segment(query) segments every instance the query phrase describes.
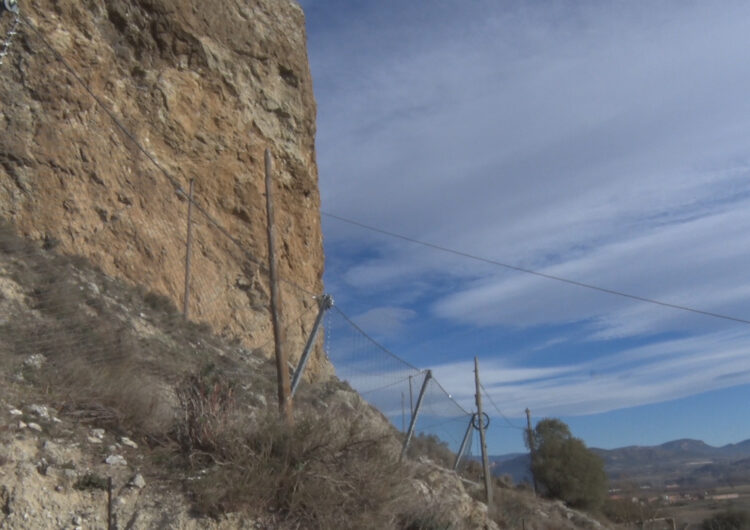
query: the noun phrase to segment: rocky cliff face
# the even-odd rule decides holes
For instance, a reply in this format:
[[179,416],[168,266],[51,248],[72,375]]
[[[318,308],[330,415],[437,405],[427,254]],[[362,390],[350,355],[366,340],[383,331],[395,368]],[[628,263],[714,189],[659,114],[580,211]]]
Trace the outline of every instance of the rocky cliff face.
[[[239,338],[249,346],[269,348],[268,280],[264,268],[266,253],[263,151],[269,147],[274,157],[275,205],[281,276],[308,290],[308,294],[284,282],[282,292],[290,357],[296,359],[314,318],[315,301],[309,293],[322,293],[323,257],[314,144],[316,112],[307,57],[303,12],[294,0],[230,0],[209,3],[196,0],[89,0],[84,2],[37,1],[19,3],[25,19],[0,70],[0,215],[11,219],[23,234],[57,246],[60,251],[86,256],[108,273],[167,295],[182,307],[188,202],[176,189],[187,190],[190,179],[195,180],[195,201],[225,229],[233,242],[199,211],[194,212],[190,318],[210,323],[217,332]],[[45,43],[43,38],[169,174],[172,181],[125,135]],[[325,374],[330,368],[320,353],[310,370]],[[0,21],[0,31],[4,32],[11,20],[6,15]]]

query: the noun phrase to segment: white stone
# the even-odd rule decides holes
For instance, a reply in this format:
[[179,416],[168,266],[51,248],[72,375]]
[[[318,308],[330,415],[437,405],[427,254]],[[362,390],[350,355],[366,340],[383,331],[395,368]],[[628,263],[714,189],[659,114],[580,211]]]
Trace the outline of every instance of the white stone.
[[46,360],[46,357],[42,354],[34,354],[27,357],[24,361],[24,365],[28,367],[36,369],[40,369]]
[[128,485],[137,488],[141,489],[141,488],[145,487],[146,483],[144,478],[143,477],[140,473],[138,473],[129,481]]
[[33,404],[28,407],[29,412],[43,419],[49,419],[49,411],[47,406],[41,405]]
[[29,429],[39,432],[43,431],[42,430],[42,427],[38,424],[33,422],[30,422],[28,425]]
[[119,455],[110,455],[105,459],[105,463],[109,465],[116,466],[127,466],[127,461],[123,456]]
[[102,444],[102,440],[98,438],[92,436],[88,436],[90,437],[87,437],[88,442],[94,444]]
[[19,429],[24,429],[28,426],[27,425],[25,422],[21,421],[19,421],[18,426]]
[[120,440],[121,444],[130,447],[134,449],[138,449],[138,445],[133,441],[127,437],[121,437]]
[[23,415],[23,413],[22,411],[15,408],[11,408],[9,411],[9,413],[13,416],[18,416]]
[[105,430],[103,429],[97,428],[91,430],[91,435],[100,439],[103,439],[105,434]]

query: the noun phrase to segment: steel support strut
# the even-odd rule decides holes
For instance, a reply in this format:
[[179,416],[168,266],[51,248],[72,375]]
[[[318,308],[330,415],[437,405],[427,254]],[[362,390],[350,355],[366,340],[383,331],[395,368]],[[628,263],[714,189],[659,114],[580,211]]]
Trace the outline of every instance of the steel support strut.
[[305,346],[297,367],[294,373],[291,385],[291,396],[293,397],[300,382],[306,365],[310,355],[326,311],[333,307],[334,301],[332,295],[324,294],[318,298],[318,302],[319,310],[312,330]]
[[472,430],[474,426],[474,419],[476,414],[472,413],[470,416],[468,425],[464,436],[459,449],[456,456],[453,468],[454,471],[457,471],[464,452],[468,443]]
[[425,377],[420,391],[414,411],[412,415],[409,427],[399,460],[403,460],[404,456],[405,456],[415,429],[417,419],[422,406],[423,399],[425,395],[427,387],[432,377],[432,373],[430,369],[425,372]]

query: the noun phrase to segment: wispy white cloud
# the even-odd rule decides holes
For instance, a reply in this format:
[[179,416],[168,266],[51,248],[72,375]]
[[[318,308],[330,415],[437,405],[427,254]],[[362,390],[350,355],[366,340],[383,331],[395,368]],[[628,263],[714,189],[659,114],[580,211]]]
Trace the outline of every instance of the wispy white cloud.
[[405,331],[408,321],[416,317],[417,313],[413,310],[400,307],[384,306],[371,309],[354,317],[353,320],[360,326],[373,335],[384,338],[392,338],[401,334]]
[[[750,332],[712,332],[699,338],[660,341],[581,363],[571,360],[560,366],[533,370],[494,359],[482,360],[481,374],[484,386],[496,404],[509,416],[522,417],[524,408],[529,407],[539,416],[576,415],[591,414],[680,398],[694,394],[750,382],[750,358],[747,345]],[[437,366],[432,370],[445,386],[463,390],[454,396],[469,408],[473,400],[472,388],[473,370],[471,363],[461,362]]]
[[[651,298],[748,318],[750,241],[750,64],[746,59],[750,3],[728,1],[719,10],[709,4],[669,1],[644,7],[636,3],[539,3],[453,2],[445,0],[426,6],[389,2],[372,9],[335,1],[326,30],[310,42],[319,112],[318,149],[324,209],[386,229],[489,258]],[[327,220],[327,243],[368,250],[337,269],[337,287],[379,309],[361,315],[376,334],[398,329],[411,314],[384,311],[383,306],[402,310],[415,300],[427,300],[436,330],[447,320],[482,330],[491,326],[533,330],[553,326],[575,327],[583,348],[594,349],[599,341],[680,334],[682,338],[584,361],[563,359],[553,368],[489,360],[483,370],[499,401],[552,413],[581,414],[664,400],[749,381],[741,351],[745,331],[734,337],[731,324],[511,272],[346,227]],[[463,364],[435,369],[445,388],[471,388],[471,369]],[[305,0],[307,10],[324,9],[326,2]],[[400,293],[397,301],[381,299],[383,290]]]

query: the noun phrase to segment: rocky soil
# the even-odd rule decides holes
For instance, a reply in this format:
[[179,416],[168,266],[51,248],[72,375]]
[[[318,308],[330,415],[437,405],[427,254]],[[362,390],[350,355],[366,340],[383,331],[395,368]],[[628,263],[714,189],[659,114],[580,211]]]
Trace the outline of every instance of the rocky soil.
[[[268,147],[274,156],[275,203],[281,275],[309,292],[284,284],[283,301],[291,359],[298,357],[315,316],[297,321],[295,317],[315,306],[312,294],[322,294],[323,255],[314,143],[316,110],[307,58],[303,11],[294,0],[232,0],[210,3],[193,0],[94,0],[82,2],[40,1],[19,3],[24,20],[0,71],[0,215],[12,220],[23,234],[69,253],[85,256],[109,274],[167,295],[181,308],[183,296],[187,203],[183,193],[194,178],[196,203],[227,231],[223,234],[199,211],[195,212],[190,313],[196,321],[206,322],[224,336],[239,337],[247,347],[258,347],[270,337],[268,281],[262,265],[266,261],[264,151]],[[74,72],[169,174],[169,178],[125,135],[75,77]],[[319,349],[309,373],[327,375],[331,369]],[[11,20],[5,16],[0,27],[4,31]]]

